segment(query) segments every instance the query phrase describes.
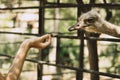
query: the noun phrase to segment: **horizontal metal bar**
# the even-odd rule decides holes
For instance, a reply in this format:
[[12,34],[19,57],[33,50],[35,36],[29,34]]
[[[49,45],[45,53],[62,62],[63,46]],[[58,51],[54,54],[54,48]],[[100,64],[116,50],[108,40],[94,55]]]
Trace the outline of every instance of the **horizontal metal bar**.
[[78,19],[68,18],[45,18],[45,20],[76,20]]
[[107,41],[116,42],[120,42],[120,38],[103,38],[91,37],[84,37],[84,39],[89,40],[94,40],[103,41]]
[[67,6],[67,2],[66,4],[53,5],[47,6],[43,6],[40,8],[44,7],[42,8],[63,8],[76,7],[82,7],[80,8],[89,7],[94,7],[105,8],[118,9],[120,8],[120,4],[110,4],[112,3],[103,4],[99,3],[95,4],[68,4]]
[[[112,74],[101,72],[95,71],[93,70],[81,69],[74,67],[66,66],[59,64],[55,64],[49,63],[45,61],[39,61],[35,60],[31,59],[33,60],[29,59],[25,59],[25,61],[27,61],[40,64],[43,65],[55,66],[56,67],[68,69],[72,70],[85,72],[88,73],[95,74],[99,75],[104,76],[115,78],[116,78],[120,79],[120,75]],[[0,52],[0,56],[4,56],[12,59],[15,57],[9,56],[11,55],[1,54]]]
[[[120,42],[120,38],[104,38],[90,37],[84,37],[85,40],[92,40],[105,41],[118,42]],[[10,34],[23,35],[36,36],[42,36],[38,34],[24,33],[12,32],[8,32],[0,31],[1,34]],[[52,37],[56,37],[57,39],[57,37],[61,38],[74,39],[81,39],[81,37],[77,36],[62,36],[58,34],[56,35],[55,33],[55,35],[51,33],[47,33],[52,35]],[[64,32],[63,34],[65,34]],[[61,32],[61,34],[62,34],[62,33]]]
[[6,8],[0,8],[0,10],[12,10],[25,9],[39,9],[39,6],[30,6],[28,7],[18,7]]
[[[91,37],[84,37],[85,40],[92,40],[105,41],[109,41],[116,42],[120,42],[120,38],[103,38]],[[53,37],[68,38],[69,39],[81,39],[81,37],[77,36],[63,36],[57,35],[53,35]]]
[[111,9],[109,8],[114,9],[120,9],[120,4],[115,3],[113,4],[114,3],[109,3],[105,4],[101,3],[97,4],[99,3],[95,4],[78,4],[80,5],[76,4],[70,4],[64,3],[66,4],[60,3],[59,5],[55,4],[57,5],[52,5],[38,6],[34,6],[22,7],[18,7],[14,8],[16,7],[12,8],[0,8],[0,10],[11,10],[24,9],[33,9],[46,8],[70,8],[74,7],[72,8],[81,7],[81,8],[88,7],[95,7],[103,8],[107,8]]
[[37,36],[41,36],[38,34],[24,33],[14,32],[0,31],[0,32],[2,34],[9,34],[22,35],[26,35]]

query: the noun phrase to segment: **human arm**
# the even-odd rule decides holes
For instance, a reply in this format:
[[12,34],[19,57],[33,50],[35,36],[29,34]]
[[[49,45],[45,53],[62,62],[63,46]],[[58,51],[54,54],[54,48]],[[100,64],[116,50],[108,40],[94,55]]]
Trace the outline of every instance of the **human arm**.
[[49,34],[45,34],[47,35],[44,35],[38,38],[32,39],[28,39],[24,41],[23,42],[20,46],[20,47],[14,59],[10,69],[6,76],[5,80],[18,80],[20,74],[22,70],[23,65],[27,54],[30,48],[34,48],[43,49],[49,45],[51,41],[51,36]]

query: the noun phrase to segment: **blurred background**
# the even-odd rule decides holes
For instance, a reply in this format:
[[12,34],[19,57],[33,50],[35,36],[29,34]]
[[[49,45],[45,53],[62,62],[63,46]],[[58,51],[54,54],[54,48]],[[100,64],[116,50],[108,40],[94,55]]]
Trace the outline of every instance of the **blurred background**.
[[[80,64],[79,57],[81,44],[81,40],[79,39],[67,38],[58,38],[61,36],[77,36],[77,31],[71,32],[67,31],[69,27],[77,22],[78,14],[77,16],[78,11],[77,7],[62,7],[62,6],[58,8],[54,7],[55,6],[62,4],[61,3],[67,6],[71,5],[75,5],[77,4],[77,0],[0,0],[0,56],[1,54],[0,61],[0,71],[5,74],[9,69],[10,66],[13,60],[1,55],[6,55],[15,56],[21,42],[26,39],[38,37],[40,35],[49,33],[54,35],[56,36],[57,34],[57,37],[53,37],[51,45],[44,50],[42,51],[36,49],[32,49],[29,51],[29,55],[27,57],[28,59],[37,60],[42,60],[50,63],[63,65],[78,68]],[[98,55],[99,61],[98,63],[100,72],[111,73],[116,74],[120,74],[120,42],[104,41],[98,41]],[[45,80],[76,80],[76,72],[73,70],[66,69],[62,68],[58,68],[53,66],[43,65],[42,70],[42,79]],[[22,73],[19,80],[41,80],[38,79],[39,73],[38,64],[26,61],[24,65]],[[120,10],[114,8],[108,10],[112,13],[112,15],[109,20],[112,24],[120,25]],[[89,70],[90,69],[88,56],[89,56],[86,39],[85,41],[84,39],[84,68]],[[117,80],[119,79],[101,76],[100,75],[100,80]],[[99,8],[102,16],[104,19],[106,16],[106,10],[103,8]],[[83,80],[90,80],[90,74],[88,73],[84,73],[84,75]],[[120,3],[120,1],[118,0],[106,0],[108,4],[109,3]],[[114,37],[103,34],[99,37],[108,38],[114,38]],[[96,0],[96,3],[104,3],[104,0]],[[88,4],[90,0],[83,0],[84,4]],[[42,8],[44,9],[44,12],[41,12]],[[42,53],[42,59],[39,58]],[[49,6],[47,7],[43,7],[44,6]],[[49,7],[52,6],[51,8]],[[42,20],[41,18],[42,15]]]

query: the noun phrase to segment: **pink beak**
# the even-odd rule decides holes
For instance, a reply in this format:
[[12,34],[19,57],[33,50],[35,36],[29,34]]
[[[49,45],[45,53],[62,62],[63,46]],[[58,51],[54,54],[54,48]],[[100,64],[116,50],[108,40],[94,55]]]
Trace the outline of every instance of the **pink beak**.
[[72,26],[67,30],[71,31],[78,30],[83,28],[87,26],[83,24],[84,25],[80,24],[76,23],[78,24],[76,24]]

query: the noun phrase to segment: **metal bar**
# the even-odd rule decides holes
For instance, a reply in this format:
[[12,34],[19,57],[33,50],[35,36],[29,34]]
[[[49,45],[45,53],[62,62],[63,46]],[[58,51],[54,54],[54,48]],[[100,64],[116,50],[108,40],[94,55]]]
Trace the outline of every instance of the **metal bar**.
[[21,10],[26,9],[39,9],[39,6],[30,6],[28,7],[18,7],[14,8],[16,7],[10,8],[0,8],[0,10],[17,10],[20,9],[18,10],[23,9]]
[[[120,42],[120,38],[103,38],[89,37],[84,37],[85,40],[92,40],[105,41],[118,42]],[[40,36],[40,34],[36,34],[26,33],[22,33],[12,32],[8,32],[0,31],[0,34],[12,34],[19,35],[23,35],[36,36]],[[82,37],[74,36],[66,36],[62,35],[64,36],[60,35],[52,35],[52,37],[58,37],[62,38],[75,39],[80,39]],[[46,33],[49,34],[53,34],[51,33]],[[60,34],[64,34],[66,33],[62,33]]]
[[74,4],[68,4],[64,3],[66,4],[61,3],[58,5],[50,5],[42,6],[38,7],[40,6],[36,6],[22,7],[18,7],[14,8],[16,7],[12,8],[0,8],[0,10],[14,10],[23,9],[21,10],[26,9],[33,9],[46,8],[67,8],[76,7],[74,8],[79,7],[83,8],[86,7],[94,7],[103,8],[116,9],[120,9],[120,4],[114,3],[100,4],[102,3],[92,4],[78,4],[80,5]]
[[61,3],[58,5],[51,5],[43,6],[43,8],[65,8],[78,7],[84,8],[85,7],[96,7],[103,8],[107,8],[111,9],[109,8],[114,9],[119,9],[120,8],[120,4],[115,3],[115,4],[110,3],[104,4],[99,3],[95,4],[78,4],[80,5],[74,4],[65,4]]
[[[83,70],[84,66],[84,32],[82,32],[79,34],[80,31],[78,31],[78,36],[80,37],[80,41],[79,52],[80,50],[79,55],[79,68],[81,69],[82,68]],[[83,80],[83,72],[78,70],[77,73],[76,79],[77,78],[76,80]]]
[[71,18],[45,18],[45,20],[75,20],[77,19]]
[[2,34],[9,34],[22,35],[27,35],[36,36],[40,36],[40,34],[35,34],[25,33],[13,32],[1,31],[0,32]]
[[[42,9],[42,6],[45,6],[45,1],[47,0],[40,0],[39,3],[40,7],[39,8],[39,25],[38,29],[39,27],[38,31],[39,35],[43,35],[44,33],[44,15],[45,11],[43,7]],[[36,80],[42,80],[43,72],[43,65],[39,64],[38,63],[37,72],[38,70],[37,77],[38,79]],[[42,55],[43,51],[42,49],[40,52],[39,50],[39,60],[43,60],[44,55]]]
[[[57,41],[56,45],[57,43],[56,50],[56,65],[59,64],[60,64],[60,58],[61,60],[60,55],[60,37],[57,37]],[[56,70],[57,73],[61,72],[61,69],[57,67]],[[61,74],[60,74],[61,76],[63,75]]]
[[[77,33],[77,34],[80,38],[80,42],[79,51],[79,61],[78,59],[79,63],[79,68],[81,69],[82,68],[83,70],[84,66],[84,31],[82,31],[78,30]],[[76,80],[83,80],[83,71],[78,70],[77,72],[76,70]],[[82,12],[82,8],[81,7],[77,7],[77,17],[79,17],[80,16]],[[75,1],[79,4],[77,5],[82,4],[83,4],[83,0],[77,0]]]
[[[25,61],[33,62],[34,63],[38,63],[42,65],[56,66],[56,67],[68,69],[78,71],[82,71],[88,73],[95,74],[99,75],[104,76],[115,78],[116,78],[120,79],[120,75],[112,74],[101,72],[91,70],[85,69],[81,69],[74,67],[67,66],[59,64],[54,64],[43,61],[39,61],[31,59],[25,59]],[[3,56],[13,59],[15,58],[13,57],[12,56],[0,53],[0,56]]]

